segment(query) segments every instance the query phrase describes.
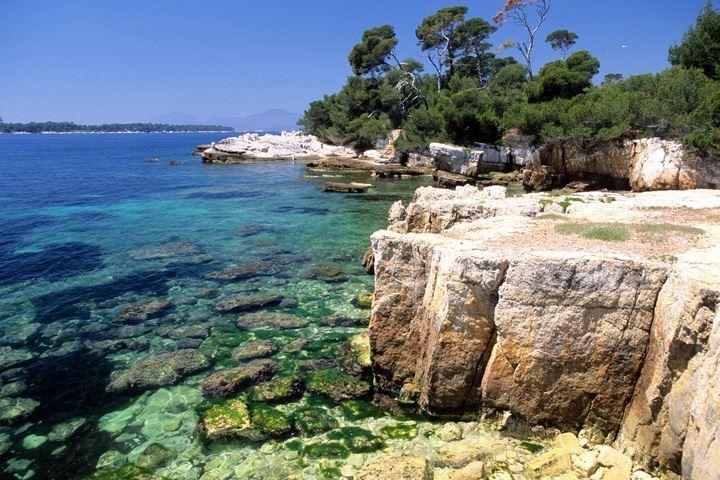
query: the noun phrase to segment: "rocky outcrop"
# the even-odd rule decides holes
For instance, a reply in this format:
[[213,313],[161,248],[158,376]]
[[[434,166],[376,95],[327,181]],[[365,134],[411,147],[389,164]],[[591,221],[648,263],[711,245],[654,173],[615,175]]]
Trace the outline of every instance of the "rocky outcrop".
[[386,136],[382,136],[377,140],[375,149],[364,151],[362,157],[381,163],[399,163],[399,152],[395,149],[395,144],[402,135],[404,131],[401,129],[396,129],[390,131]]
[[249,133],[234,137],[226,138],[202,151],[203,163],[241,163],[260,160],[302,160],[322,158],[357,158],[357,153],[348,147],[327,145],[321,142],[317,137],[297,131],[283,132],[279,135]]
[[376,284],[370,331],[373,370],[378,388],[413,402],[430,413],[456,415],[486,407],[511,410],[530,422],[598,432],[640,461],[682,472],[686,478],[708,479],[718,466],[716,418],[720,409],[720,387],[716,373],[720,359],[720,317],[717,312],[720,264],[720,192],[704,191],[606,195],[598,192],[559,198],[537,194],[505,199],[503,187],[463,187],[453,191],[428,187],[419,189],[408,207],[396,202],[389,212],[389,229],[372,235]]
[[524,166],[538,155],[536,150],[531,148],[514,148],[503,146],[495,146],[484,144],[476,144],[473,148],[468,148],[438,143],[431,143],[429,147],[430,153],[434,160],[435,168],[442,171],[474,178],[485,171],[499,171],[512,169],[518,166]]
[[715,158],[699,156],[690,152],[679,142],[652,138],[617,142],[608,142],[597,144],[584,144],[580,142],[554,142],[541,147],[537,156],[533,158],[524,171],[524,183],[528,189],[539,190],[561,187],[567,182],[578,179],[590,179],[612,188],[630,188],[635,191],[711,188],[720,188],[720,162]]

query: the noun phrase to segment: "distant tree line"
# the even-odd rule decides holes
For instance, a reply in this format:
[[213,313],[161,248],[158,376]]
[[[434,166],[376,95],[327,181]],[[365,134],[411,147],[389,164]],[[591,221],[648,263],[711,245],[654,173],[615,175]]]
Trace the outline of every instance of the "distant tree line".
[[[341,90],[311,103],[300,122],[306,130],[328,143],[349,145],[359,150],[371,148],[377,137],[395,128],[404,128],[404,135],[399,142],[401,147],[423,147],[434,141],[469,145],[476,142],[502,143],[514,138],[533,144],[554,140],[613,140],[651,136],[681,139],[690,145],[717,153],[720,149],[720,14],[709,2],[680,43],[669,50],[671,68],[658,74],[644,74],[624,78],[622,74],[610,73],[597,85],[592,81],[600,69],[600,61],[586,50],[572,51],[579,38],[577,33],[564,29],[549,33],[544,39],[560,58],[533,71],[533,60],[542,28],[551,12],[551,0],[506,0],[500,12],[490,21],[480,18],[467,18],[468,8],[463,6],[444,8],[423,20],[415,32],[420,51],[425,55],[432,71],[425,73],[423,64],[415,59],[399,59],[396,54],[398,40],[393,26],[385,25],[367,30],[351,51],[348,58],[353,74]],[[495,47],[487,39],[509,21],[520,25],[524,39],[508,40]],[[516,47],[524,63],[501,53]]]
[[118,123],[95,125],[81,125],[71,122],[31,122],[29,123],[0,123],[0,133],[34,133],[51,132],[70,133],[77,132],[81,133],[92,132],[141,132],[145,133],[156,132],[170,132],[191,131],[196,132],[219,131],[233,131],[232,127],[216,125],[181,125],[146,123]]

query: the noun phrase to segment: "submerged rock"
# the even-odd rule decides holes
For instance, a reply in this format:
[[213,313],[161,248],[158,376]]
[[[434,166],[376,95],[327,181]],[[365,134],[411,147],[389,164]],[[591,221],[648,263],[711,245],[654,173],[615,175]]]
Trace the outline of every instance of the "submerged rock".
[[275,373],[277,369],[277,364],[271,360],[257,360],[238,367],[220,371],[212,374],[202,382],[202,386],[203,394],[209,397],[228,397],[234,395],[242,389],[264,380],[271,378]]
[[191,325],[184,325],[167,331],[164,336],[171,339],[178,340],[189,338],[204,339],[208,337],[210,333],[210,327],[206,324],[195,324]]
[[232,358],[239,361],[243,361],[260,358],[271,356],[278,352],[279,347],[270,340],[258,340],[256,341],[246,342],[233,350],[231,354]]
[[346,183],[328,182],[322,184],[322,187],[325,192],[354,193],[363,193],[374,185],[369,184],[359,183]]
[[356,480],[432,480],[434,476],[432,467],[425,456],[386,456],[377,460],[362,467],[355,477]]
[[171,307],[171,303],[167,301],[158,299],[150,300],[139,302],[126,307],[122,308],[114,320],[115,322],[124,323],[128,323],[139,322],[147,320],[158,315]]
[[320,358],[314,359],[303,360],[298,363],[300,369],[306,371],[310,371],[330,369],[335,369],[340,368],[336,360],[328,358]]
[[341,265],[335,264],[324,264],[322,265],[317,265],[310,270],[307,276],[309,278],[323,281],[329,283],[337,283],[346,281],[348,277],[345,274]]
[[176,453],[159,443],[152,443],[146,447],[137,459],[136,464],[138,467],[150,470],[154,470],[165,466],[175,458]]
[[184,241],[177,242],[170,242],[159,245],[159,246],[140,249],[130,252],[130,256],[134,259],[139,260],[150,260],[163,259],[196,255],[200,252],[200,248],[190,242]]
[[116,376],[105,389],[111,393],[127,393],[138,392],[162,386],[173,385],[186,376],[209,367],[209,361],[199,350],[187,349],[149,356]]
[[277,270],[275,265],[271,262],[255,262],[235,267],[217,271],[206,274],[205,278],[213,280],[224,280],[231,281],[238,280],[260,276],[272,275],[276,273]]
[[260,404],[255,406],[251,409],[251,421],[252,425],[263,433],[272,438],[279,438],[284,437],[290,434],[294,428],[292,420],[290,416],[275,408],[265,405]]
[[242,330],[251,330],[256,328],[269,327],[279,329],[295,329],[304,327],[310,324],[309,320],[295,315],[279,312],[269,312],[264,311],[260,312],[254,312],[246,314],[238,318],[236,322],[237,326]]
[[2,371],[17,367],[27,362],[33,358],[32,353],[25,349],[17,349],[8,346],[4,347],[0,347],[0,371]]
[[54,426],[48,435],[48,440],[52,442],[63,442],[65,441],[77,433],[88,421],[82,417],[77,417]]
[[279,377],[256,385],[250,389],[249,396],[253,401],[273,403],[283,403],[301,397],[305,389],[305,381],[301,378],[294,375],[289,377]]
[[106,469],[100,470],[87,477],[84,477],[84,480],[163,480],[162,477],[156,476],[146,470],[134,465],[127,465],[122,467],[111,469]]
[[327,434],[327,439],[341,441],[352,453],[362,453],[375,451],[384,448],[385,444],[383,440],[368,430],[357,427],[344,427],[337,430],[332,431]]
[[333,369],[327,369],[323,370],[316,370],[308,373],[307,380],[307,387],[310,391],[327,396],[336,401],[339,401],[367,396],[370,392],[371,388],[368,383],[355,377],[343,373]]
[[246,404],[241,399],[234,399],[222,404],[212,406],[200,414],[200,419],[197,427],[198,431],[204,439],[208,441],[229,440],[236,440],[259,441],[265,437],[257,428],[252,425],[250,418],[250,414]]
[[283,346],[281,350],[286,353],[298,353],[304,349],[310,342],[310,340],[304,338],[300,338],[294,340]]
[[373,292],[365,292],[367,293],[362,293],[357,296],[353,303],[359,308],[364,309],[371,309],[373,300]]
[[7,423],[11,424],[22,420],[28,417],[40,406],[40,402],[33,399],[19,397],[21,398],[0,398],[0,423]]
[[322,324],[332,327],[355,327],[364,326],[368,324],[368,319],[362,318],[357,318],[342,316],[327,316],[329,317],[324,317],[321,321]]
[[250,311],[277,305],[283,300],[282,296],[271,293],[260,293],[253,295],[235,295],[222,297],[216,300],[215,305],[215,310],[222,313]]
[[297,427],[304,435],[311,436],[326,432],[334,429],[338,427],[338,421],[326,410],[320,407],[306,407],[296,411],[296,423]]

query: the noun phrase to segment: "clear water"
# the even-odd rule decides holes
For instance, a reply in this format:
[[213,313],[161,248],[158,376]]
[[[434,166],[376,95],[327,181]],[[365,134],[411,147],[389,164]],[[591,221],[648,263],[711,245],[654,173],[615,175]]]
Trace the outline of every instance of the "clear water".
[[[74,478],[92,474],[101,455],[105,461],[116,454],[118,464],[132,463],[148,444],[159,443],[174,452],[174,458],[151,470],[173,478],[227,478],[242,471],[271,472],[276,466],[266,444],[203,444],[196,433],[197,409],[203,400],[199,383],[214,370],[239,364],[229,356],[232,348],[251,338],[276,338],[281,344],[295,338],[308,338],[315,346],[312,351],[275,355],[282,372],[296,372],[299,359],[327,356],[362,328],[328,327],[320,321],[329,314],[368,318],[368,312],[352,305],[358,294],[372,289],[372,277],[365,274],[359,263],[371,233],[385,225],[387,208],[397,199],[407,199],[425,180],[378,180],[361,177],[333,179],[371,181],[377,188],[361,196],[321,192],[322,174],[307,172],[303,164],[277,163],[211,166],[190,155],[195,145],[220,139],[222,134],[146,134],[138,135],[50,135],[0,136],[0,403],[0,461],[2,478]],[[184,345],[165,335],[170,327],[209,325],[211,329],[199,347],[211,360],[211,368],[168,386],[133,395],[110,395],[105,390],[113,375],[149,355],[175,350]],[[269,291],[297,301],[297,306],[281,310],[312,320],[309,326],[294,331],[259,330],[244,333],[233,326],[238,314],[217,314],[212,303],[223,295]],[[123,307],[151,298],[167,299],[173,306],[159,317],[127,329],[113,320]],[[276,264],[275,274],[232,281],[208,280],[207,273],[260,260]],[[319,404],[346,426],[357,420],[365,407],[376,416],[385,415],[362,404],[338,405],[326,398],[306,393],[298,404]],[[308,274],[316,267],[328,265],[341,268],[347,280],[329,283]],[[97,349],[97,342],[127,337],[138,342],[131,348]],[[284,468],[309,471],[312,462],[289,454]],[[335,472],[331,459],[313,470]],[[233,475],[219,467],[233,464]],[[170,165],[170,159],[182,160],[183,165]]]

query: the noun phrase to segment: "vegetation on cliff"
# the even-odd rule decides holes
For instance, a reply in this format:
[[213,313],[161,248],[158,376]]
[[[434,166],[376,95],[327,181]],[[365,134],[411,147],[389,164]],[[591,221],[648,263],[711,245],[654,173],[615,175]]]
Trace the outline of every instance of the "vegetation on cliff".
[[[478,18],[467,18],[468,8],[461,6],[444,8],[423,20],[416,32],[418,44],[432,70],[426,74],[423,64],[415,59],[399,60],[394,52],[399,41],[392,26],[386,25],[367,30],[348,56],[354,74],[340,91],[312,103],[300,123],[311,133],[328,143],[349,145],[359,150],[371,148],[377,137],[394,128],[404,128],[405,134],[399,143],[406,147],[423,147],[434,141],[468,145],[475,142],[500,143],[511,133],[535,144],[553,140],[609,140],[647,136],[680,139],[700,149],[717,151],[720,140],[720,13],[709,3],[700,14],[696,23],[670,51],[671,68],[658,74],[643,74],[624,79],[621,74],[609,74],[597,85],[594,80],[600,69],[600,61],[586,50],[570,53],[578,38],[576,33],[564,29],[551,32],[545,39],[561,58],[546,64],[534,73],[533,54],[543,25],[549,14],[550,1],[508,1],[491,22]],[[527,34],[523,41],[505,41],[495,49],[488,38],[507,22],[519,24]],[[516,47],[524,62],[498,53]]]

